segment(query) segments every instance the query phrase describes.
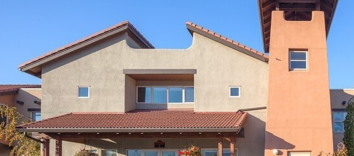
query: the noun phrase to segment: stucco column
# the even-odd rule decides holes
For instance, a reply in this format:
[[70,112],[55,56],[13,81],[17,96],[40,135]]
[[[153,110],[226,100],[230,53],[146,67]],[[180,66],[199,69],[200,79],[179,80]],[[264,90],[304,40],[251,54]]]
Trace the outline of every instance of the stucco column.
[[50,146],[49,148],[50,143],[50,139],[44,139],[43,147],[42,151],[43,149],[42,154],[44,156],[49,156],[49,152]]
[[235,156],[235,137],[231,136],[233,137],[230,137],[230,156]]
[[222,144],[222,140],[223,138],[222,137],[218,137],[218,156],[222,156],[223,150]]
[[56,153],[55,151],[56,155],[57,156],[62,156],[62,139],[58,137],[57,139],[56,137]]

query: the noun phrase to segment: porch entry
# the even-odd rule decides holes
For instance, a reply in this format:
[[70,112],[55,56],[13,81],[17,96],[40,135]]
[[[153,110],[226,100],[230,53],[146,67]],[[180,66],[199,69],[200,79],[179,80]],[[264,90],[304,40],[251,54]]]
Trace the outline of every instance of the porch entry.
[[[127,152],[127,156],[178,156],[178,149],[165,149],[161,150],[155,149],[128,149]],[[202,148],[201,151],[203,156],[218,156],[218,152],[217,148]],[[223,156],[230,156],[231,154],[230,149],[228,148],[223,148]],[[238,151],[235,147],[235,156],[238,156]]]

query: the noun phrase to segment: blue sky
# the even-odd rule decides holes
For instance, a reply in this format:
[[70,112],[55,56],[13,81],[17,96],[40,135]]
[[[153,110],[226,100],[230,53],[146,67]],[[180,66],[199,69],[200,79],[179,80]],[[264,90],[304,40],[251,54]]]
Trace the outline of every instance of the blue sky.
[[[96,1],[92,0],[80,1],[67,0],[55,1],[35,0],[37,1],[0,1],[0,8],[0,69],[1,73],[0,84],[15,84],[19,83],[34,84],[40,84],[40,79],[25,73],[20,72],[17,67],[24,62],[65,45],[123,21],[129,20],[156,48],[181,49],[191,46],[192,38],[186,28],[185,22],[190,21],[255,49],[263,51],[261,31],[257,0],[221,0],[217,1],[185,0],[171,1],[151,0],[147,1],[139,0],[113,1]],[[348,0],[341,0],[338,5],[328,38],[328,49],[330,80],[330,88],[353,88],[354,84],[354,1]]]

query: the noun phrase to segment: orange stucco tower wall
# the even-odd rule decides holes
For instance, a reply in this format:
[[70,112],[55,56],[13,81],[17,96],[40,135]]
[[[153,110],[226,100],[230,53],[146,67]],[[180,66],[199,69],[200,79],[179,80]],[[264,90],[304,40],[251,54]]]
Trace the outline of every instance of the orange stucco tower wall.
[[[283,11],[272,11],[270,41],[269,80],[268,107],[266,127],[265,152],[265,156],[274,156],[273,149],[277,149],[280,151],[278,155],[288,156],[288,152],[295,151],[299,151],[311,152],[311,156],[317,156],[321,151],[326,152],[333,152],[332,128],[329,87],[325,22],[324,11],[312,11],[312,21],[285,21]],[[307,70],[297,71],[293,71],[289,70],[289,54],[291,49],[302,49],[307,50]]]

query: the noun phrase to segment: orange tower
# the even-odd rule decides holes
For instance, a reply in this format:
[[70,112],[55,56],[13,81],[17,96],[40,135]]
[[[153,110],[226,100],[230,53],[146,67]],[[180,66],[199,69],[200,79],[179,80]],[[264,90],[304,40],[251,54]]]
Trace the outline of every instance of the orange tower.
[[337,2],[336,0],[259,0],[262,29],[265,51],[270,53],[269,66],[269,81],[268,100],[265,145],[265,156],[281,155],[286,156],[317,156],[322,150],[324,153],[333,152],[333,141],[329,87],[328,68],[326,39]]

